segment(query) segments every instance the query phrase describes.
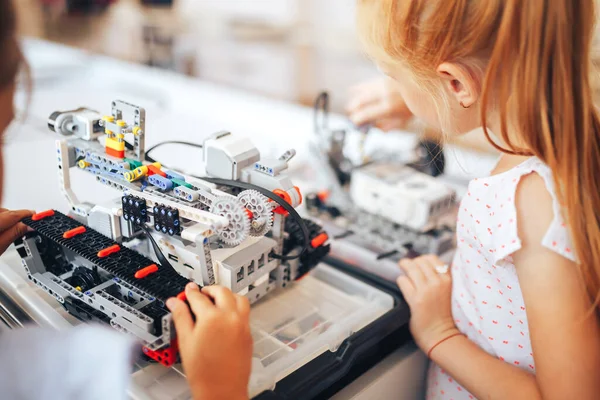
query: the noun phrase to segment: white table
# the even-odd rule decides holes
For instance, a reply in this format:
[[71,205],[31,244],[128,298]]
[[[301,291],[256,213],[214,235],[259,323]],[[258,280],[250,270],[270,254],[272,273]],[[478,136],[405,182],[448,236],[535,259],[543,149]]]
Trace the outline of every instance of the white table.
[[[147,144],[151,145],[166,140],[180,140],[197,141],[218,130],[229,130],[237,134],[250,136],[263,154],[278,154],[291,147],[297,148],[298,156],[293,163],[299,171],[304,167],[302,162],[312,133],[312,109],[273,100],[176,75],[168,72],[130,64],[39,41],[26,41],[23,48],[32,68],[34,92],[24,122],[14,124],[7,134],[5,149],[5,180],[3,206],[9,208],[25,208],[39,210],[54,208],[65,211],[66,202],[57,188],[54,142],[57,137],[46,129],[46,121],[51,112],[85,106],[108,113],[111,101],[119,98],[145,107],[147,112]],[[425,359],[413,346],[400,349],[340,393],[335,398],[373,398],[377,392],[377,398],[403,398],[402,393],[418,393],[422,384]],[[446,154],[448,161],[448,179],[460,183],[473,173],[490,167],[494,160],[490,157],[481,157],[455,149],[447,149]],[[174,146],[156,151],[156,157],[164,162],[197,174],[201,173],[201,155],[198,150]],[[72,181],[81,200],[99,200],[115,196],[113,191],[99,186],[93,181],[75,173]],[[406,151],[414,145],[416,139],[411,135],[400,135],[395,138],[400,149]],[[332,116],[331,125],[344,123],[343,117]],[[305,176],[302,183],[309,186],[317,177]],[[22,92],[18,97],[19,103],[25,99]]]

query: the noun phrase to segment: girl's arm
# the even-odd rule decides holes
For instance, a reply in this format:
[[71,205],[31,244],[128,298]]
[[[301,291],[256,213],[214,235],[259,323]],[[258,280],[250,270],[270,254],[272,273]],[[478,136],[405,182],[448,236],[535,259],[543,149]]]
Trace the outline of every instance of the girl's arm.
[[478,398],[484,399],[536,399],[541,398],[534,375],[491,356],[464,336],[460,335],[454,323],[451,312],[451,281],[450,274],[438,274],[434,267],[444,265],[436,256],[424,256],[413,260],[402,260],[400,265],[407,274],[398,278],[398,283],[411,310],[410,329],[417,344],[439,366],[457,382]]
[[[554,216],[552,199],[541,177],[534,174],[522,178],[516,195],[518,230],[523,247],[513,257],[525,303],[536,368],[536,376],[493,357],[462,335],[452,337],[435,347],[430,355],[433,361],[478,398],[498,399],[513,398],[595,399],[600,391],[600,381],[597,377],[600,366],[600,331],[596,312],[589,301],[576,264],[541,245],[542,241]],[[430,256],[400,263],[408,275],[399,278],[398,282],[411,308],[411,330],[420,348],[427,352],[438,342],[457,332],[451,317],[450,304],[450,279],[435,273],[434,266],[443,264],[435,257]]]
[[[597,375],[600,370],[600,332],[596,310],[590,302],[576,264],[541,245],[543,237],[547,231],[553,217],[552,199],[546,189],[542,178],[535,173],[522,179],[516,194],[517,208],[517,219],[520,223],[519,235],[523,243],[522,249],[513,256],[525,302],[536,369],[537,381],[543,398],[551,398],[596,399],[600,390],[600,380]],[[562,249],[572,252],[576,249]]]
[[534,375],[500,360],[484,351],[463,335],[458,335],[442,343],[431,352],[431,359],[447,373],[476,397],[482,399],[522,399],[533,400],[542,398]]

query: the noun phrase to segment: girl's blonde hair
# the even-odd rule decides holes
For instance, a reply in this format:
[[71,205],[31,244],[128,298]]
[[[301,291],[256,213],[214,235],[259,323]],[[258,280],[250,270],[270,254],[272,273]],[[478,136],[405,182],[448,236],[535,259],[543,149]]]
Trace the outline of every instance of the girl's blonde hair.
[[[578,257],[581,274],[596,311],[600,310],[600,120],[593,102],[590,80],[592,68],[590,56],[596,15],[594,0],[484,0],[358,0],[359,31],[369,54],[378,62],[390,65],[401,63],[408,66],[418,80],[426,86],[435,81],[436,66],[444,62],[460,62],[468,71],[483,63],[481,118],[486,136],[495,147],[506,153],[536,155],[553,170],[559,200],[563,206]],[[496,133],[508,147],[504,149],[491,139],[486,127],[490,108],[497,110],[500,118],[501,131]],[[518,141],[508,132],[509,120],[511,129],[519,133]]]

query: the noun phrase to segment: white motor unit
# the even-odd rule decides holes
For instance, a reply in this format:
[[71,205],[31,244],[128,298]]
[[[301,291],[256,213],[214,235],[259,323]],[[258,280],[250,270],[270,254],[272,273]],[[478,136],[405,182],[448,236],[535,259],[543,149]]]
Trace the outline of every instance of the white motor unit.
[[350,194],[355,205],[366,212],[380,216],[400,225],[419,231],[425,231],[435,227],[438,218],[447,213],[455,204],[455,192],[437,179],[417,171],[407,166],[395,163],[374,163],[354,170],[351,177]]

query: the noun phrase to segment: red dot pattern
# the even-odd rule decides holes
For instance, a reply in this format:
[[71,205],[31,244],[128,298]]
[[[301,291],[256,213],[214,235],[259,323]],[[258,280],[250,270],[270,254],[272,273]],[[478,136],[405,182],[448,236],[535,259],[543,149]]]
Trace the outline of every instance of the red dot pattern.
[[[550,170],[536,158],[531,158],[520,165],[506,172],[486,178],[473,180],[469,185],[467,195],[463,198],[457,219],[457,248],[451,273],[453,278],[452,313],[458,329],[487,353],[503,361],[535,374],[535,364],[529,336],[526,310],[514,264],[511,255],[521,247],[521,242],[517,234],[516,208],[514,198],[521,177],[536,171],[545,181],[547,188],[554,198],[553,182]],[[471,399],[475,397],[432,361],[428,374],[427,399]],[[559,205],[555,199],[555,218],[542,242],[544,246],[570,259],[575,261],[566,224],[562,218]]]

